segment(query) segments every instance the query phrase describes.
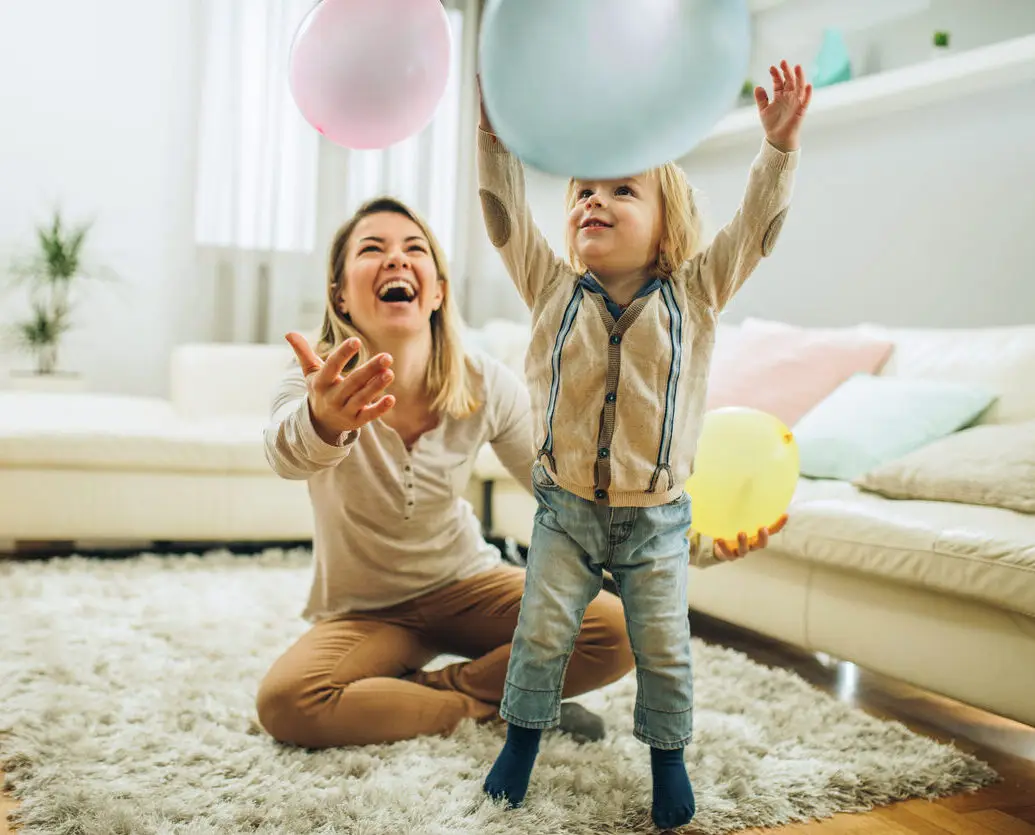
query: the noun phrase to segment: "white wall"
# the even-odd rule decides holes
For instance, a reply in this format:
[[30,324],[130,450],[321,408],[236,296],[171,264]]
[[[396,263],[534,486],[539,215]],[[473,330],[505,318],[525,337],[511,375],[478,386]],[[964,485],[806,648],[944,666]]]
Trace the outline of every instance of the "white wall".
[[[1035,85],[1031,82],[864,122],[805,131],[803,157],[791,210],[772,258],[765,261],[727,312],[732,321],[749,314],[805,324],[847,324],[867,320],[894,324],[944,326],[1035,322],[1035,281],[1031,280],[1035,253],[1035,200],[1033,196],[1035,135]],[[899,67],[926,56],[932,30],[948,28],[960,48],[1035,31],[1035,3],[1030,0],[941,0],[914,17],[886,22],[874,30],[848,32],[849,49],[872,69]],[[704,191],[706,212],[712,226],[722,225],[739,203],[749,164],[761,141],[761,128],[757,140],[714,152],[691,154],[683,163],[694,185]],[[527,315],[475,216],[469,320],[476,324],[492,317],[525,319]],[[527,185],[533,213],[556,249],[562,253],[564,181],[531,173]],[[819,37],[819,28],[788,58],[808,66]],[[777,11],[785,16],[796,6],[818,8],[815,0],[789,0]]]
[[[732,321],[749,314],[804,324],[851,324],[862,320],[896,325],[961,326],[1019,323],[1035,321],[1035,284],[1029,279],[1035,256],[1035,207],[1030,150],[1035,142],[1035,114],[1025,102],[1035,101],[1035,84],[1030,84],[883,118],[878,122],[826,128],[803,137],[803,156],[792,206],[776,249],[732,304],[727,314]],[[712,198],[713,216],[724,219],[734,211],[752,148],[744,147],[687,160],[691,176]]]
[[[194,300],[193,196],[196,119],[197,0],[35,0],[0,3],[0,101],[3,113],[0,134],[0,251],[4,267],[12,251],[32,242],[34,224],[47,218],[51,208],[59,204],[71,220],[95,218],[87,255],[115,270],[123,280],[113,286],[93,285],[75,315],[78,326],[64,341],[62,366],[85,373],[93,390],[151,393],[165,392],[170,345],[192,333],[189,312]],[[0,296],[0,326],[6,326],[22,308],[21,294]],[[3,367],[29,368],[31,359],[4,351],[0,358]]]

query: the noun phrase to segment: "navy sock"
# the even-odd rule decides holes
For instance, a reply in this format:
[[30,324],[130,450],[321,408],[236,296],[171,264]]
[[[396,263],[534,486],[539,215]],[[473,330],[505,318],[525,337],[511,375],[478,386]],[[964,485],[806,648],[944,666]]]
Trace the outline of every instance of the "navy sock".
[[527,790],[531,773],[538,750],[542,731],[538,729],[527,729],[509,723],[506,742],[482,787],[486,794],[495,799],[505,798],[511,806],[518,806],[523,800]]
[[650,747],[653,791],[652,817],[656,825],[662,829],[672,829],[688,823],[695,814],[695,799],[683,758],[683,748],[666,750]]

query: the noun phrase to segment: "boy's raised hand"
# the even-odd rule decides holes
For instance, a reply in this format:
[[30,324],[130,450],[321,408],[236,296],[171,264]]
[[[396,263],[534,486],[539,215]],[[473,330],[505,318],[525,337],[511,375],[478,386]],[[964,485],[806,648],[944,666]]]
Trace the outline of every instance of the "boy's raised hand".
[[792,70],[785,59],[778,68],[774,66],[769,67],[773,83],[773,94],[771,99],[763,87],[756,87],[754,93],[761,121],[770,144],[784,152],[796,150],[799,146],[799,132],[812,96],[812,84],[807,84],[801,65],[796,65]]
[[390,410],[395,404],[394,396],[381,394],[395,376],[390,367],[393,358],[387,354],[380,354],[344,375],[345,365],[359,352],[360,344],[358,339],[348,339],[328,355],[325,361],[318,357],[302,335],[292,332],[285,337],[293,349],[306,380],[308,391],[308,404],[313,425],[320,437],[327,443],[335,445],[342,434],[356,430]]

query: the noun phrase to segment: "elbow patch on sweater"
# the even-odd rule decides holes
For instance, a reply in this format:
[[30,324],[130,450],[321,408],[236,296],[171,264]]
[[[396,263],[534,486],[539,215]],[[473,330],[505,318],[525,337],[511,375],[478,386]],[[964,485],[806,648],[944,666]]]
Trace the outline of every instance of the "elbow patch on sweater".
[[511,236],[512,228],[511,219],[502,201],[493,193],[485,189],[480,189],[479,192],[486,228],[491,242],[496,249],[501,248],[506,245]]
[[788,210],[789,209],[785,208],[777,214],[771,222],[763,237],[762,244],[762,256],[766,257],[770,255],[784,223]]

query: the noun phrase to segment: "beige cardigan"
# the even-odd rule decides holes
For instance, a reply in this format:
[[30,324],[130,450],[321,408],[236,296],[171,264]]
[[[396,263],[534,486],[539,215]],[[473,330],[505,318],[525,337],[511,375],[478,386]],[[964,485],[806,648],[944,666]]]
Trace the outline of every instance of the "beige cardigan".
[[532,314],[532,334],[526,360],[537,454],[559,486],[587,500],[619,506],[657,506],[679,498],[692,469],[702,418],[718,315],[762,259],[771,252],[788,207],[800,151],[783,153],[765,141],[751,168],[741,208],[706,249],[679,267],[670,279],[655,280],[652,290],[635,299],[616,322],[595,282],[577,275],[551,248],[536,226],[527,203],[522,165],[490,133],[478,131],[479,190],[487,232]]

